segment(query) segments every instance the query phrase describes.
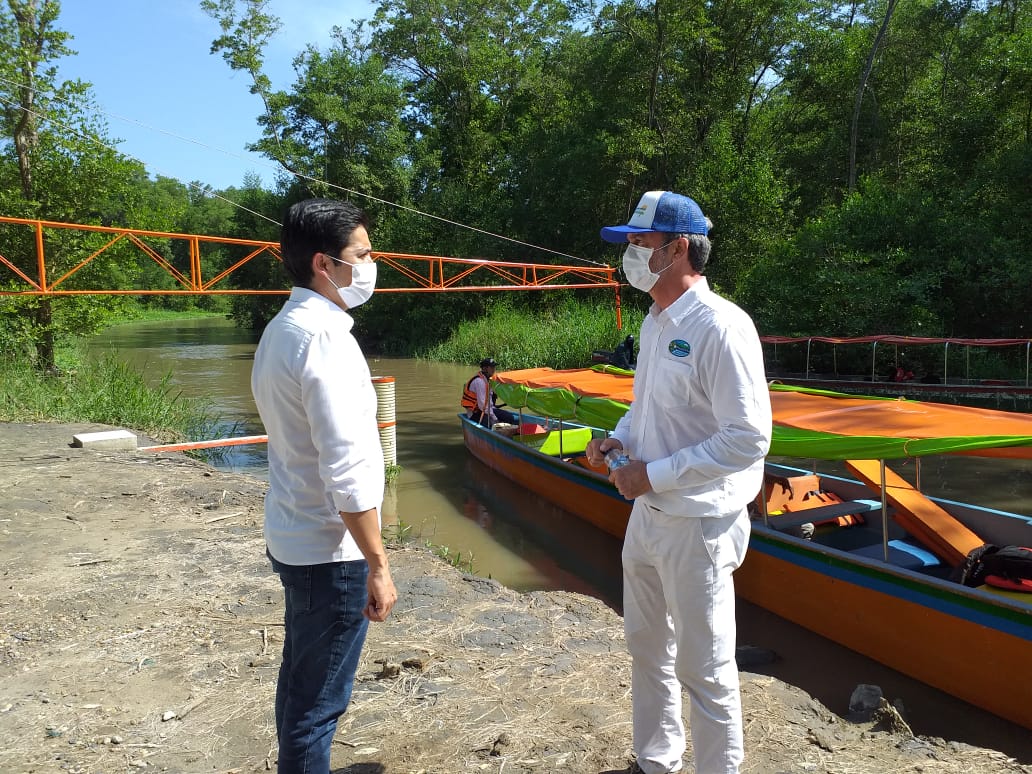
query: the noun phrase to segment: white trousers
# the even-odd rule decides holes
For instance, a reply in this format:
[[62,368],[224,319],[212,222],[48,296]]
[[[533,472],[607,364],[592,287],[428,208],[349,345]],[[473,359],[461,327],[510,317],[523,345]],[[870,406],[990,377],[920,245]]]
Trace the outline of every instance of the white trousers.
[[735,597],[732,573],[742,563],[748,544],[750,525],[746,510],[723,517],[699,518],[668,515],[647,506],[639,498],[633,506],[623,547],[624,611],[625,635],[632,662],[633,745],[638,764],[646,774],[680,772],[686,747],[681,708],[681,687],[688,693],[696,774],[738,774],[744,755],[739,676],[735,659],[736,641]]

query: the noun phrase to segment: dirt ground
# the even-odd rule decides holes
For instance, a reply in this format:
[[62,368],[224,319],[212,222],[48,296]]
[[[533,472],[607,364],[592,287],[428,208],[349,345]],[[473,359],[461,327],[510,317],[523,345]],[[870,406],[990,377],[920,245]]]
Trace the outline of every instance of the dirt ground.
[[[0,772],[258,772],[276,770],[272,705],[282,630],[281,591],[265,560],[260,519],[264,482],[243,475],[223,474],[177,453],[99,452],[69,447],[73,435],[99,426],[0,424]],[[334,771],[349,774],[468,772],[606,772],[626,767],[630,754],[629,668],[619,616],[596,599],[569,593],[518,594],[488,580],[465,575],[422,549],[399,547],[390,552],[400,600],[387,624],[372,624],[349,713],[342,720],[334,745]],[[748,771],[760,774],[903,772],[1032,772],[999,752],[912,736],[890,711],[866,723],[846,722],[797,689],[766,676],[742,673]]]

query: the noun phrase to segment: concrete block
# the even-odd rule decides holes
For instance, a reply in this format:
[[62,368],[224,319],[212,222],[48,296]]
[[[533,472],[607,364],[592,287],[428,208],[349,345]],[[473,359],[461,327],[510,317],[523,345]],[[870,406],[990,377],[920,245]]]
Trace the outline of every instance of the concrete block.
[[73,446],[96,450],[132,450],[137,448],[138,440],[136,435],[126,430],[98,431],[73,435]]

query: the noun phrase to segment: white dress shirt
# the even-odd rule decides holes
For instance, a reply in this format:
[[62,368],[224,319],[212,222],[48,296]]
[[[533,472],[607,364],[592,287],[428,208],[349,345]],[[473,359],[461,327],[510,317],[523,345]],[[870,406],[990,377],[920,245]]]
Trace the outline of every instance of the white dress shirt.
[[362,555],[339,514],[360,512],[381,507],[385,485],[383,456],[376,419],[377,400],[365,358],[351,332],[354,320],[336,304],[312,290],[294,287],[287,302],[265,329],[255,354],[251,385],[256,404],[268,435],[269,487],[265,500],[265,537],[269,552],[280,562],[291,565],[307,565],[361,559]]
[[654,304],[642,323],[638,361],[634,379],[634,401],[613,432],[631,458],[647,462],[647,475],[654,491],[643,496],[645,503],[668,514],[702,517],[727,515],[743,508],[760,491],[764,458],[769,448],[772,429],[771,410],[760,341],[751,318],[735,305],[711,291],[704,277],[663,311]]

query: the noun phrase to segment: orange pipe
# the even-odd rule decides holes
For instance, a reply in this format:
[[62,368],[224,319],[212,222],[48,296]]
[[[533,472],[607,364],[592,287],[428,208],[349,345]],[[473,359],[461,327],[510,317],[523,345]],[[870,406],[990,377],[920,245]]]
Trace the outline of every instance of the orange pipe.
[[256,436],[249,436],[172,444],[167,444],[145,447],[139,447],[137,451],[180,451],[227,446],[245,445],[259,443],[265,443],[269,440],[267,435],[260,435]]

